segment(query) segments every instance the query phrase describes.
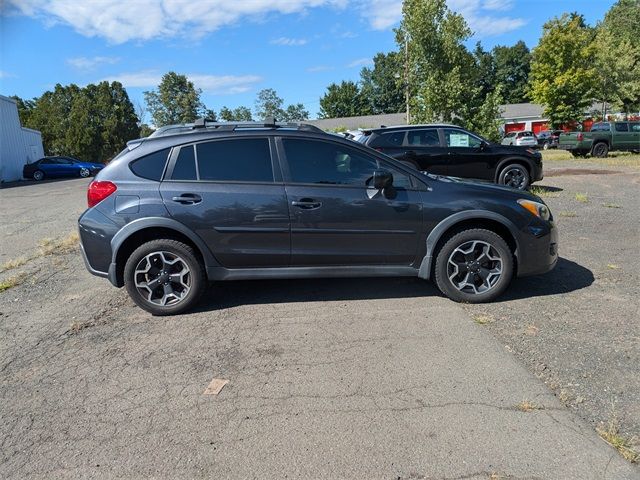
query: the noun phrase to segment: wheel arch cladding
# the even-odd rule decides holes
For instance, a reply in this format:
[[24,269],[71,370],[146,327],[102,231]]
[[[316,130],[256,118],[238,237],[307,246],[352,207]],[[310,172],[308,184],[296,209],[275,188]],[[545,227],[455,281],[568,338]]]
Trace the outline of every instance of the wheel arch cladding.
[[119,231],[111,241],[112,249],[112,264],[115,265],[117,286],[124,286],[124,267],[127,259],[136,248],[149,241],[162,238],[166,238],[180,241],[192,247],[205,266],[214,266],[218,264],[209,249],[200,238],[184,226],[175,220],[163,218],[146,218],[128,224]]
[[434,258],[449,238],[462,231],[473,228],[480,228],[492,231],[501,236],[514,254],[514,274],[517,270],[519,245],[517,238],[517,229],[513,223],[501,215],[488,211],[477,211],[473,210],[456,213],[442,220],[430,233],[427,238],[426,254],[420,265],[418,276],[424,279],[431,279],[435,263]]

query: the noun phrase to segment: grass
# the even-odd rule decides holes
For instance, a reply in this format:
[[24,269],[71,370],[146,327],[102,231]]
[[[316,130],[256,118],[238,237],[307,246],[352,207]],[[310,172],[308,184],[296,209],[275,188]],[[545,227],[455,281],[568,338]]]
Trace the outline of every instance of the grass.
[[583,203],[587,203],[589,201],[588,196],[586,193],[576,193],[575,195],[575,199],[579,202]]
[[486,314],[477,314],[473,316],[474,323],[475,322],[480,325],[485,325],[494,322],[495,320],[493,316]]
[[524,400],[515,407],[519,410],[523,412],[530,412],[536,410],[542,410],[544,407],[535,404],[527,400]]
[[6,262],[0,266],[0,273],[17,268],[27,263],[30,259],[31,258],[23,257],[19,257],[19,258],[12,260],[10,260]]
[[601,438],[615,448],[624,458],[632,463],[637,463],[640,459],[640,453],[633,448],[631,440],[620,434],[618,421],[614,415],[606,426],[597,427],[597,431]]
[[0,293],[4,292],[23,283],[26,277],[26,274],[22,273],[17,275],[16,275],[6,279],[0,282]]
[[67,236],[56,239],[47,238],[43,239],[39,242],[39,250],[40,256],[46,256],[56,254],[62,254],[74,251],[79,241],[79,234],[75,231],[68,234]]
[[614,208],[616,209],[623,208],[619,205],[614,203],[603,203],[602,206],[608,208]]
[[614,270],[620,269],[621,267],[619,265],[615,264],[606,264],[607,268]]
[[533,194],[542,198],[556,198],[560,197],[560,193],[541,186],[530,186],[529,192]]
[[569,218],[574,217],[578,217],[577,212],[573,211],[560,211],[559,214],[559,216],[563,217],[567,217]]
[[542,151],[543,162],[564,161],[577,161],[594,163],[609,166],[623,166],[640,167],[640,154],[636,154],[629,152],[611,152],[607,158],[588,157],[586,158],[577,158],[567,151],[554,149]]

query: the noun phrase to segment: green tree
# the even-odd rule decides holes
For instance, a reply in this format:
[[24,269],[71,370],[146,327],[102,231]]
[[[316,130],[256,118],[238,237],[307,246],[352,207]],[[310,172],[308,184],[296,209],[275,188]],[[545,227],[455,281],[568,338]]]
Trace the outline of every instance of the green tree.
[[472,52],[476,70],[477,83],[473,86],[479,86],[481,89],[481,95],[486,96],[494,92],[496,88],[496,68],[494,56],[492,52],[484,50],[480,42],[477,42],[475,48]]
[[307,111],[302,103],[300,103],[293,105],[295,104],[288,105],[284,112],[283,120],[289,122],[295,122],[304,121],[309,118],[309,112]]
[[225,106],[223,106],[220,111],[219,115],[221,120],[226,121],[235,121],[237,122],[252,121],[252,115],[251,111],[248,107],[242,106],[236,108],[232,110]]
[[140,124],[140,138],[144,138],[150,136],[155,130],[145,123]]
[[361,94],[368,104],[367,111],[374,114],[396,113],[405,111],[404,82],[402,66],[402,58],[400,54],[394,51],[387,53],[377,53],[373,59],[373,68],[365,67],[360,71],[360,88]]
[[408,59],[408,77],[410,92],[411,122],[415,123],[437,121],[451,122],[464,105],[468,95],[470,65],[474,62],[463,43],[472,35],[463,17],[448,8],[445,0],[404,0],[402,10],[403,16],[400,26],[396,31],[396,40],[401,51],[406,48]]
[[357,84],[352,81],[343,81],[339,84],[333,83],[328,86],[326,92],[320,99],[320,111],[318,115],[321,118],[331,118],[346,117],[364,115],[371,113],[365,100]]
[[531,67],[531,53],[529,49],[523,41],[518,41],[514,46],[497,46],[493,48],[492,53],[494,65],[494,85],[501,85],[505,103],[520,103],[527,102],[527,96],[529,76]]
[[26,126],[32,113],[36,103],[37,97],[31,100],[27,99],[26,100],[16,95],[9,97],[16,101],[17,105],[18,112],[20,120],[22,126]]
[[277,120],[284,118],[285,114],[284,110],[282,108],[284,102],[282,98],[278,96],[277,92],[274,89],[268,88],[258,92],[255,104],[255,116],[260,120],[266,119],[268,117],[273,117]]
[[598,26],[595,43],[598,76],[597,83],[597,97],[599,101],[611,103],[625,113],[636,112],[640,109],[640,0],[620,0],[608,11],[602,23]]
[[595,64],[594,30],[586,25],[583,16],[574,13],[570,15],[566,14],[559,18],[555,18],[544,24],[542,37],[538,45],[533,51],[530,78],[530,96],[535,102],[545,105],[545,115],[549,118],[553,128],[580,120],[594,99],[597,76]]
[[167,72],[162,78],[157,90],[145,91],[144,96],[147,108],[151,114],[155,126],[159,127],[172,124],[187,123],[192,122],[204,113],[205,107],[200,98],[202,91],[196,88],[192,82],[184,75],[181,75],[174,72]]

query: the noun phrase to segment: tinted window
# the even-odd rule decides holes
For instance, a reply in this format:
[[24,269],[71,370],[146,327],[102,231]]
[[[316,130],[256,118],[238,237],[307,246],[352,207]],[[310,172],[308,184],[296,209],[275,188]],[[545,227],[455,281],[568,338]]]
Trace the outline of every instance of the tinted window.
[[378,135],[371,143],[370,147],[398,147],[402,145],[406,131],[396,131],[394,132],[389,132]]
[[616,123],[615,126],[615,130],[618,132],[628,132],[628,124],[626,123]]
[[610,129],[610,124],[608,123],[599,123],[593,125],[591,131],[609,131]]
[[48,159],[47,158],[43,159],[38,162],[39,164],[46,165],[52,164],[55,163],[50,160],[52,159]]
[[317,141],[297,139],[284,139],[283,143],[292,182],[300,183],[329,184],[366,186],[366,182],[372,177],[374,170],[381,168],[391,171],[394,177],[394,186],[401,188],[407,188],[411,186],[410,178],[375,158],[343,145]]
[[478,138],[463,131],[459,130],[449,129],[445,129],[444,132],[445,136],[445,140],[448,147],[457,148],[474,147],[478,147],[481,145],[482,141]]
[[428,129],[424,130],[414,130],[408,131],[407,140],[407,144],[410,146],[439,146],[440,144],[439,137],[437,129]]
[[197,144],[197,158],[200,180],[223,181],[268,182],[274,182],[268,138],[241,138],[237,139],[226,140]]
[[165,149],[140,158],[130,163],[130,168],[134,174],[142,178],[158,181],[160,181],[162,177],[168,155],[170,149]]
[[631,123],[630,126],[630,130],[633,132],[640,132],[640,123]]
[[183,146],[180,151],[173,170],[171,177],[174,180],[196,180],[197,178],[195,162],[194,147],[192,146]]

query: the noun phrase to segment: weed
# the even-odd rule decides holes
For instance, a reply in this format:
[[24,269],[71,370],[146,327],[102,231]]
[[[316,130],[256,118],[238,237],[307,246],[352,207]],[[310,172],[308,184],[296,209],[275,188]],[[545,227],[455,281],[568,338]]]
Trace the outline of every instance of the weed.
[[623,208],[619,205],[614,203],[602,203],[603,207],[610,208],[616,208],[614,209]]
[[495,320],[493,316],[486,314],[477,314],[473,316],[473,320],[478,324],[481,325],[485,325],[494,322]]
[[568,218],[577,217],[577,212],[573,211],[560,211],[559,214],[559,216]]
[[39,243],[39,252],[41,256],[46,256],[56,254],[64,254],[73,251],[76,247],[79,240],[79,236],[77,232],[71,232],[65,237],[54,239],[48,238],[42,239]]
[[583,203],[587,203],[589,201],[588,196],[586,193],[576,193],[575,195],[575,199],[579,202]]
[[26,278],[26,274],[23,273],[10,277],[0,282],[0,293],[10,289],[19,285],[24,282],[25,278]]
[[13,260],[10,260],[6,262],[0,266],[0,273],[5,271],[14,269],[23,265],[27,263],[30,259],[25,257],[20,257]]
[[619,425],[616,417],[613,416],[606,427],[602,426],[597,428],[598,433],[602,439],[614,447],[624,458],[632,463],[637,463],[640,459],[640,452],[633,449],[631,440],[624,437],[619,431]]
[[607,264],[607,268],[614,270],[620,269],[621,267],[619,265],[615,264]]
[[530,412],[536,410],[542,410],[544,407],[535,404],[527,400],[524,400],[515,407],[519,410],[523,412]]
[[539,197],[550,198],[556,198],[560,197],[560,193],[541,186],[533,186],[529,188],[529,192]]

